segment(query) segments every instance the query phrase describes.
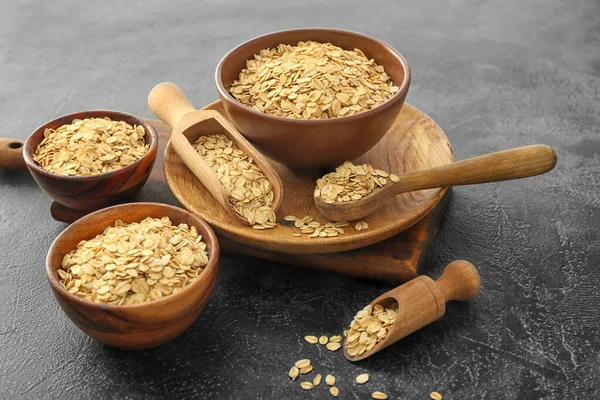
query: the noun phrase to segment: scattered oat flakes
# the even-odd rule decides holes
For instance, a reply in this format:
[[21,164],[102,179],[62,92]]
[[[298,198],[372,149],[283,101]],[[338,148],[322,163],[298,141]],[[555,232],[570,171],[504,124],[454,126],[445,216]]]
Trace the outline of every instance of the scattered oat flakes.
[[339,389],[337,387],[333,386],[329,389],[331,396],[336,397],[338,397],[339,393]]
[[254,229],[262,230],[276,227],[276,216],[271,207],[274,198],[274,194],[271,184],[264,174],[247,154],[237,147],[237,145],[223,134],[215,134],[200,137],[193,146],[203,159],[216,174],[219,180],[229,195],[229,200],[236,212],[250,223]]
[[237,80],[233,82],[229,92],[241,103],[258,111],[282,117],[297,119],[325,119],[352,115],[373,108],[391,98],[399,89],[391,80],[383,68],[367,58],[360,49],[346,50],[331,44],[308,41],[296,45],[280,44],[275,48],[263,49],[250,60],[246,60],[246,68],[241,71]]
[[132,126],[123,121],[113,121],[108,117],[100,118],[74,119],[71,124],[63,125],[54,130],[49,128],[44,131],[44,138],[37,147],[33,155],[33,160],[42,168],[54,174],[72,176],[87,176],[110,172],[128,166],[142,157],[148,150],[149,146],[144,139],[145,131],[143,126],[139,125]]
[[336,351],[341,348],[341,343],[329,342],[326,346],[327,349],[331,351]]
[[326,345],[328,342],[328,337],[324,335],[321,335],[319,339],[319,343],[322,345]]
[[293,380],[294,380],[298,377],[299,373],[299,369],[295,366],[292,366],[290,370],[289,371],[288,376]]
[[312,382],[304,381],[306,382],[301,382],[301,387],[305,390],[309,390],[314,388]]
[[432,400],[442,400],[443,398],[443,396],[439,393],[435,391],[433,392],[431,392],[430,397]]
[[389,174],[389,176],[390,180],[394,183],[396,183],[400,181],[400,177],[394,174]]
[[324,224],[314,221],[314,217],[308,216],[301,218],[294,216],[286,216],[284,219],[289,222],[294,222],[294,226],[300,230],[301,234],[292,234],[295,236],[300,236],[303,234],[308,235],[309,238],[322,237],[333,237],[346,234],[342,226],[347,226],[349,222],[335,222],[337,223],[329,222]]
[[361,374],[356,377],[356,383],[359,384],[363,384],[367,382],[368,382],[370,375],[366,373],[362,374]]
[[63,257],[61,269],[57,271],[61,284],[71,293],[88,301],[118,305],[129,305],[153,301],[180,291],[198,277],[208,263],[208,256],[205,244],[195,228],[183,223],[175,227],[167,216],[162,218],[147,218],[140,222],[126,224],[119,220],[92,239],[81,241],[76,248]]
[[327,174],[317,180],[314,192],[314,197],[321,197],[326,203],[343,202],[348,202],[358,200],[368,195],[378,188],[383,186],[388,183],[383,175],[388,176],[386,172],[379,170],[375,170],[370,164],[356,165],[347,160],[345,163],[337,167],[335,171]]
[[374,306],[368,305],[357,313],[354,318],[347,333],[347,339],[345,345],[348,355],[352,357],[361,355],[366,351],[371,349],[387,335],[388,329],[396,320],[398,307],[398,303],[394,302],[388,308],[378,304]]
[[316,344],[318,342],[318,338],[316,336],[308,335],[304,337],[305,341],[311,344]]
[[384,400],[388,399],[388,395],[386,393],[378,391],[376,391],[371,394],[371,396],[372,398],[378,400]]
[[313,385],[314,387],[319,386],[319,385],[321,382],[322,376],[321,374],[317,374],[314,378],[313,381]]
[[336,380],[334,375],[328,374],[325,378],[326,383],[330,386],[334,386]]

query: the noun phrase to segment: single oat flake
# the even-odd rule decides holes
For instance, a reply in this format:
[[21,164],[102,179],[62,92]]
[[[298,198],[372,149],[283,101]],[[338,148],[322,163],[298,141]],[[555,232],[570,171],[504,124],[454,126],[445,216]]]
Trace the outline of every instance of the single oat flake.
[[161,218],[147,218],[140,222],[126,224],[119,220],[92,239],[81,241],[76,248],[63,257],[61,268],[57,271],[60,283],[71,293],[88,301],[118,305],[130,305],[153,301],[177,293],[190,284],[200,275],[209,260],[205,244],[194,226],[190,227],[186,224],[173,225],[168,217]]
[[369,379],[369,374],[365,373],[363,374],[361,374],[356,377],[356,383],[359,384],[365,384]]
[[47,128],[44,132],[44,137],[31,157],[43,169],[54,174],[70,176],[88,176],[111,172],[125,167],[140,159],[149,150],[149,145],[145,143],[144,137],[145,133],[144,127],[140,125],[131,125],[123,121],[114,121],[107,117],[101,118],[74,119],[71,124],[66,124],[54,129]]
[[388,395],[386,393],[378,391],[376,391],[371,394],[371,397],[376,400],[384,400],[388,399]]
[[325,119],[352,115],[374,108],[389,99],[399,90],[382,67],[369,58],[359,49],[346,50],[332,44],[308,41],[299,42],[295,45],[281,44],[274,48],[263,49],[251,59],[246,61],[246,68],[242,70],[230,89],[230,93],[243,104],[257,111],[281,117],[296,119]]

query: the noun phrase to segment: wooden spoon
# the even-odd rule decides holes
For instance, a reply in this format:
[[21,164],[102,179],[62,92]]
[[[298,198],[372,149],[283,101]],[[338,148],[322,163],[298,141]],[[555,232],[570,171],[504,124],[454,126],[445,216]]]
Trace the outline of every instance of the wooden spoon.
[[364,197],[356,201],[327,203],[320,197],[315,197],[314,200],[321,215],[331,220],[338,221],[352,221],[366,216],[374,212],[389,200],[399,194],[419,190],[451,186],[466,185],[502,181],[528,177],[545,173],[553,169],[557,161],[557,155],[551,147],[544,145],[530,145],[480,156],[425,170],[406,173],[399,175],[399,182],[393,183],[389,179],[387,184]]
[[200,136],[222,133],[235,143],[242,151],[249,155],[271,184],[274,196],[271,207],[275,213],[281,204],[282,194],[282,184],[278,175],[269,163],[235,128],[229,121],[216,111],[200,110],[194,109],[180,88],[172,83],[164,82],[155,86],[151,91],[148,97],[148,105],[152,112],[163,121],[174,129],[170,140],[175,151],[192,172],[219,202],[225,208],[232,211],[243,224],[249,225],[248,221],[239,215],[233,208],[229,200],[229,194],[219,180],[216,174],[200,156],[193,147],[191,143],[195,143]]
[[371,305],[379,304],[386,307],[397,301],[398,305],[397,316],[394,323],[388,327],[387,335],[378,343],[374,347],[360,355],[352,356],[348,354],[346,345],[347,337],[344,342],[344,356],[351,361],[359,361],[372,355],[403,338],[442,317],[445,312],[445,303],[450,300],[467,301],[478,295],[481,283],[478,271],[470,262],[463,260],[457,260],[447,266],[438,280],[434,281],[430,278],[422,275],[385,293],[374,300]]

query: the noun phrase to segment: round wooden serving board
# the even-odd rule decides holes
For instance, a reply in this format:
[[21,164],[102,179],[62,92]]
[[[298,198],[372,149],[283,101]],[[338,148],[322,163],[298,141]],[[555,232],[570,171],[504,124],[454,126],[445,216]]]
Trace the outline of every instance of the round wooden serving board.
[[[292,223],[282,220],[287,214],[301,217],[309,215],[314,217],[316,221],[323,223],[329,221],[319,216],[313,200],[313,192],[316,179],[329,171],[311,171],[293,170],[271,160],[283,183],[283,200],[277,215],[278,226],[269,230],[255,230],[242,224],[219,204],[187,168],[172,148],[170,141],[165,148],[164,171],[166,182],[176,198],[184,207],[205,219],[217,233],[247,245],[277,252],[310,254],[339,252],[364,247],[384,240],[410,227],[431,211],[444,195],[446,188],[419,191],[399,195],[375,213],[363,219],[369,226],[367,230],[356,231],[352,222],[345,230],[345,235],[324,238],[294,237],[300,231]],[[454,162],[453,152],[448,140],[441,128],[425,113],[405,103],[401,112],[388,133],[374,148],[364,155],[352,161],[356,164],[368,163],[376,168],[397,174],[429,168]],[[225,117],[225,112],[220,100],[207,105],[204,109],[220,111]]]

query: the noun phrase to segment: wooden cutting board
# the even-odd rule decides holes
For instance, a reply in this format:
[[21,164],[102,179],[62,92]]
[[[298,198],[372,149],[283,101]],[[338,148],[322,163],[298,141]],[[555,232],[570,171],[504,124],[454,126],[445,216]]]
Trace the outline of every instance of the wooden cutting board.
[[[450,188],[440,201],[429,213],[410,228],[386,240],[358,249],[334,253],[320,254],[292,254],[266,250],[253,247],[235,241],[219,234],[221,249],[226,252],[300,266],[330,271],[352,276],[395,284],[407,281],[419,275],[419,268],[425,259],[447,206],[451,193]],[[148,201],[179,205],[166,184],[163,171],[165,150],[172,129],[161,121],[149,120],[159,135],[159,152],[149,180],[132,201]],[[53,219],[64,222],[72,222],[86,214],[79,211],[68,209],[55,202],[50,206]]]

